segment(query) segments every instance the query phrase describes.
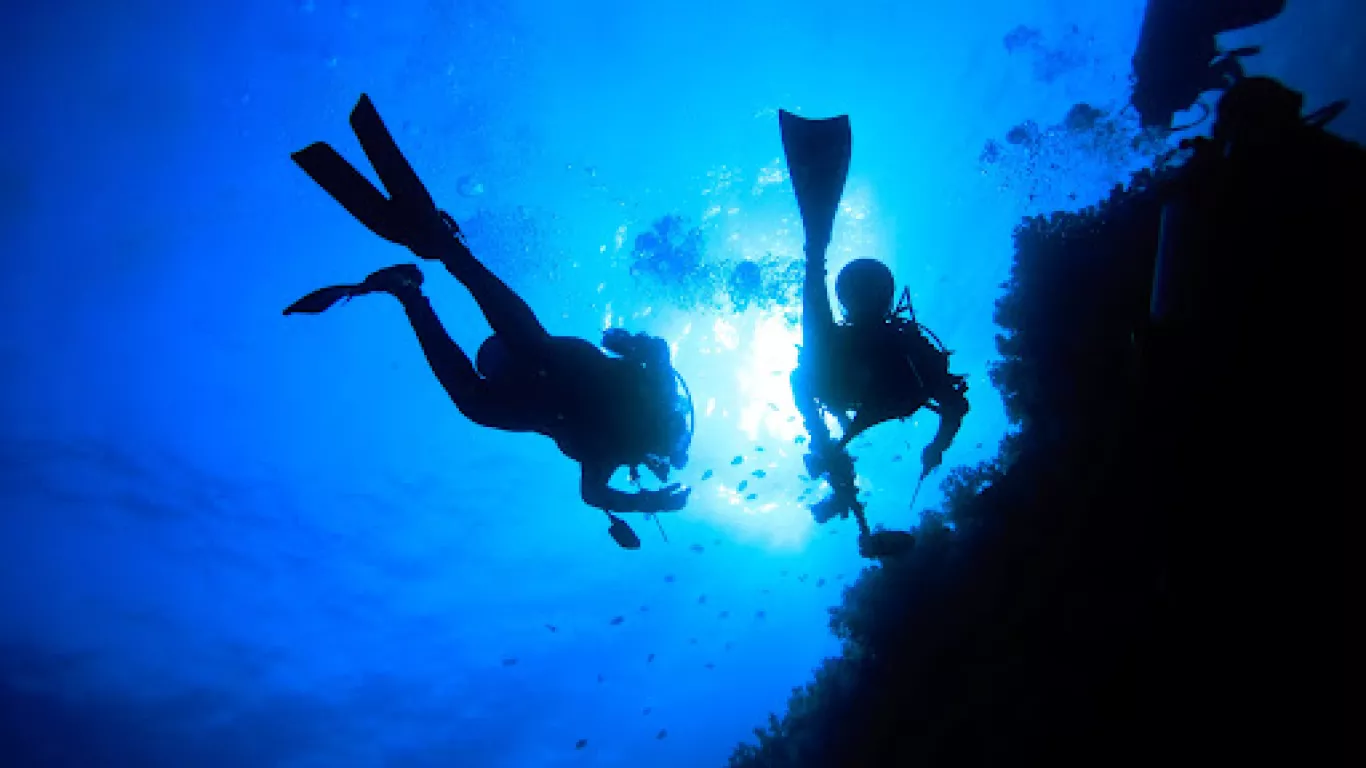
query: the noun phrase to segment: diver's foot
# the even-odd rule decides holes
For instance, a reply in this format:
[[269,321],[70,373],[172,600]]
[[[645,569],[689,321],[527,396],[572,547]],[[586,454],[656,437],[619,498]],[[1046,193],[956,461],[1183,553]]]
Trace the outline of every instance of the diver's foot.
[[415,264],[397,264],[374,272],[356,287],[355,296],[376,292],[386,292],[396,295],[411,294],[420,291],[425,276]]

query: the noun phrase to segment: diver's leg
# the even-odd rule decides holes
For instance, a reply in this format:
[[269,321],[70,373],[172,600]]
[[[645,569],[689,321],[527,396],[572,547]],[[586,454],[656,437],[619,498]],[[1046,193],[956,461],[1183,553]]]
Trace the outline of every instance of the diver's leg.
[[802,356],[807,358],[807,363],[815,366],[828,365],[831,338],[833,334],[835,322],[826,282],[826,246],[807,244],[805,274],[803,285],[802,302],[803,345]]
[[801,363],[791,376],[791,385],[796,405],[808,434],[813,453],[820,453],[832,440],[824,420],[814,381],[817,369],[805,363]]
[[408,270],[394,273],[400,267],[391,267],[367,278],[363,286],[388,292],[400,301],[434,374],[460,412],[477,425],[506,431],[527,431],[531,428],[520,415],[525,411],[479,375],[467,354],[452,340],[421,289],[421,273],[411,265],[400,265]]
[[825,247],[808,247],[802,300],[803,310],[803,337],[796,370],[792,373],[791,382],[794,399],[810,438],[808,470],[816,477],[825,471],[819,466],[831,445],[831,437],[824,420],[821,407],[821,382],[828,381],[831,363],[831,347],[834,330],[834,321],[825,280]]
[[459,239],[453,236],[449,247],[441,249],[440,260],[450,273],[468,289],[483,313],[492,330],[502,339],[515,354],[537,354],[550,337],[527,303],[477,259]]

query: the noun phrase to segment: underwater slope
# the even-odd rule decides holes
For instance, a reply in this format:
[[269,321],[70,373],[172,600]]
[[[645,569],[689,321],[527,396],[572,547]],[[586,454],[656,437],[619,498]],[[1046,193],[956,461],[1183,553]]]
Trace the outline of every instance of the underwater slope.
[[999,463],[960,473],[948,483],[945,514],[925,521],[916,553],[867,573],[850,587],[830,623],[846,646],[751,744],[737,748],[730,766],[1031,765],[1076,760],[1142,765],[1177,753],[1190,760],[1279,759],[1324,764],[1340,756],[1340,564],[1337,537],[1342,521],[1332,479],[1348,434],[1325,410],[1342,392],[1343,307],[1350,299],[1344,254],[1364,252],[1359,222],[1366,213],[1366,148],[1300,123],[1300,95],[1271,80],[1249,80],[1224,97],[1215,136],[1159,174],[1142,174],[1094,210],[1029,219],[1017,231],[1015,268],[997,319],[1006,330],[997,380],[1022,431],[1004,443]]

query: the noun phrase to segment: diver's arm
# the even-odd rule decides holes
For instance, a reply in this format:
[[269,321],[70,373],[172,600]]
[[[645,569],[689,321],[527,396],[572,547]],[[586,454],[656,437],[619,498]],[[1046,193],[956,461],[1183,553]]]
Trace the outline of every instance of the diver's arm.
[[587,505],[609,512],[641,512],[648,513],[680,510],[685,503],[690,490],[674,484],[658,490],[644,490],[632,493],[624,492],[610,487],[609,482],[616,466],[585,461],[582,465],[581,484],[581,497]]
[[966,396],[951,385],[946,383],[941,392],[935,395],[940,421],[938,430],[929,447],[942,454],[950,445],[960,429],[963,421],[970,408]]

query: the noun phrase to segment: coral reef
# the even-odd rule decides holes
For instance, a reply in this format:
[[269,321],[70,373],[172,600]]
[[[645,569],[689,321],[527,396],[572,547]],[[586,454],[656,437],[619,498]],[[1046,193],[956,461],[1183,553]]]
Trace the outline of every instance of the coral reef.
[[[1324,686],[1336,670],[1332,629],[1342,601],[1324,543],[1287,517],[1287,510],[1322,511],[1316,522],[1339,520],[1319,443],[1334,434],[1319,414],[1343,368],[1339,313],[1349,290],[1341,254],[1366,252],[1359,222],[1366,213],[1366,151],[1308,124],[1271,132],[1225,124],[1223,144],[1204,144],[1182,166],[1140,175],[1093,210],[1029,218],[1017,229],[1014,271],[997,309],[1002,359],[992,374],[1020,431],[1004,441],[996,461],[949,473],[943,510],[924,516],[913,553],[865,570],[831,612],[830,628],[843,643],[843,654],[823,662],[811,683],[793,691],[787,712],[733,751],[730,768],[1152,763],[1171,758],[1224,762],[1250,756],[1310,763],[1332,762],[1336,705]],[[1252,109],[1243,116],[1270,126],[1276,116]],[[1299,361],[1331,366],[1308,377]]]

